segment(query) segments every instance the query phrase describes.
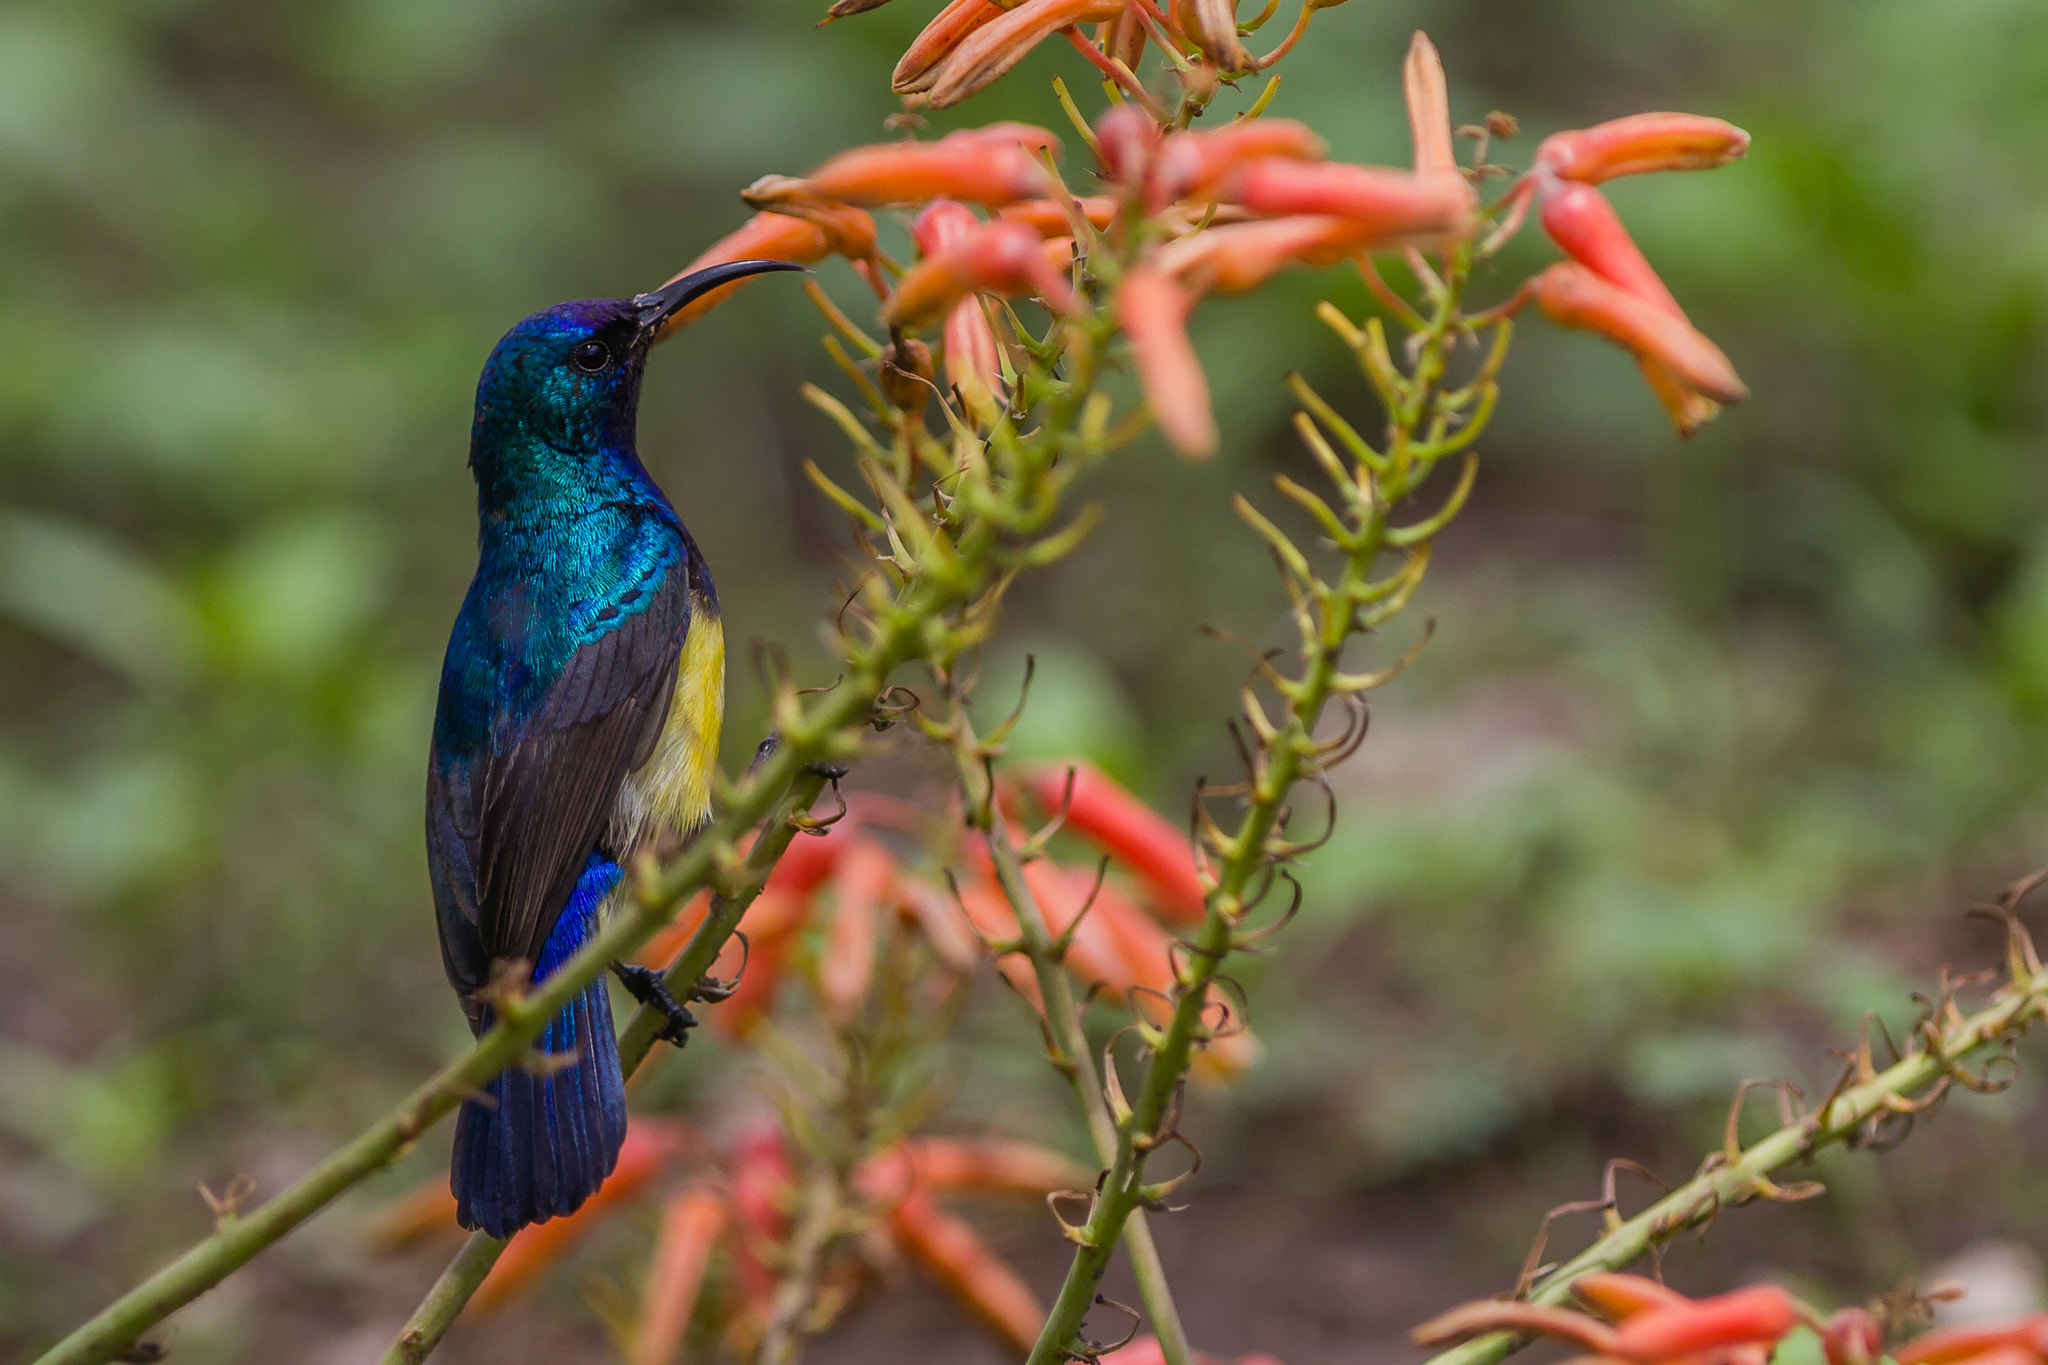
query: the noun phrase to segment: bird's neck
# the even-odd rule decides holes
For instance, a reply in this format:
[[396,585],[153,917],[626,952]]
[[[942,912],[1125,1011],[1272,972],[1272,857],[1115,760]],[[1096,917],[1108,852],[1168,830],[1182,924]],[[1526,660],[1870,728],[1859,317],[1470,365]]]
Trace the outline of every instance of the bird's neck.
[[672,519],[672,509],[641,463],[631,442],[605,441],[569,449],[522,433],[474,444],[471,461],[477,484],[480,525],[487,540],[496,534],[518,537],[544,535],[602,512],[612,514],[644,512]]

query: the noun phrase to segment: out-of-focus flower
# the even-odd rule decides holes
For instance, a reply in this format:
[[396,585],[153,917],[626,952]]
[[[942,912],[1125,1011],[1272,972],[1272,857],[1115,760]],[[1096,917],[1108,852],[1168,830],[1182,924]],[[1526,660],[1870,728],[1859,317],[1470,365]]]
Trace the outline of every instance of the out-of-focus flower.
[[629,1125],[615,1168],[593,1195],[573,1214],[526,1226],[515,1234],[472,1299],[472,1308],[483,1313],[503,1305],[559,1260],[597,1224],[631,1202],[664,1169],[683,1143],[683,1136],[676,1124],[640,1117]]
[[1242,120],[1218,129],[1174,133],[1163,139],[1150,178],[1150,208],[1155,211],[1171,201],[1190,195],[1210,198],[1236,169],[1264,157],[1318,162],[1328,149],[1324,140],[1305,125],[1294,120],[1262,117]]
[[[1000,209],[996,215],[1000,220],[1024,222],[1045,237],[1072,236],[1074,229],[1070,208],[1056,199],[1034,199],[1011,204]],[[1114,219],[1118,209],[1117,200],[1107,196],[1093,196],[1069,201],[1085,220],[1097,230],[1106,229]]]
[[1575,1295],[1611,1321],[1619,1321],[1650,1308],[1678,1305],[1687,1302],[1685,1296],[1658,1281],[1634,1274],[1607,1272],[1591,1272],[1573,1281],[1572,1288]]
[[1057,187],[1021,138],[1008,131],[985,130],[952,134],[936,141],[884,143],[855,148],[834,156],[805,178],[812,192],[820,197],[845,203],[870,206],[901,203],[921,203],[941,196],[993,206],[1051,194]]
[[[1630,350],[1645,366],[1655,365],[1671,373],[1686,389],[1719,404],[1737,402],[1748,393],[1720,348],[1679,316],[1615,285],[1576,262],[1565,261],[1545,269],[1532,283],[1533,295],[1546,314],[1560,325],[1594,331]],[[1673,416],[1683,424],[1691,415],[1674,409]]]
[[1011,222],[984,223],[917,263],[904,274],[882,312],[886,322],[896,326],[918,326],[943,316],[963,299],[977,292],[1036,296],[1055,312],[1076,313],[1081,306],[1067,279],[1048,260],[1038,233],[1023,224]]
[[1157,154],[1163,135],[1158,123],[1142,108],[1132,102],[1113,106],[1098,117],[1093,126],[1096,147],[1106,178],[1132,192],[1141,191],[1150,175],[1153,159]]
[[1649,303],[1682,316],[1678,303],[1632,240],[1605,195],[1588,185],[1562,182],[1542,190],[1541,222],[1547,234],[1574,259],[1611,283]]
[[1130,344],[1139,379],[1156,423],[1169,442],[1184,456],[1204,459],[1213,453],[1219,440],[1206,378],[1185,328],[1194,299],[1171,273],[1156,263],[1140,263],[1128,270],[1116,288],[1114,302],[1121,328]]
[[1413,139],[1415,172],[1425,176],[1458,175],[1449,116],[1447,83],[1438,51],[1424,33],[1418,30],[1413,36],[1403,67],[1404,96]]
[[1360,251],[1393,246],[1431,244],[1468,236],[1475,224],[1470,190],[1460,175],[1420,175],[1392,169],[1269,157],[1247,164],[1225,179],[1219,188],[1223,196],[1261,215],[1327,215],[1347,219],[1357,226]]
[[1634,115],[1602,123],[1588,129],[1560,132],[1541,142],[1534,164],[1560,179],[1595,184],[1616,177],[1657,171],[1710,169],[1724,165],[1746,154],[1751,138],[1744,130],[1723,120],[1693,114],[1663,112]]
[[1350,220],[1326,216],[1292,216],[1256,222],[1224,225],[1185,236],[1160,249],[1158,261],[1196,295],[1212,292],[1235,293],[1253,289],[1283,268],[1293,264],[1330,265],[1357,254],[1360,249],[1358,226]]
[[[747,259],[772,259],[807,264],[821,260],[833,250],[825,232],[817,225],[804,219],[765,212],[756,214],[743,226],[713,244],[670,279],[714,265]],[[655,339],[665,338],[726,300],[757,277],[747,277],[716,287],[676,312],[661,325]]]
[[965,30],[954,40],[933,73],[923,96],[932,106],[941,108],[956,104],[993,82],[1048,36],[1079,22],[1114,19],[1122,10],[1126,0],[1025,0],[997,16],[962,25]]
[[968,34],[1002,15],[1005,9],[991,0],[951,0],[920,33],[905,52],[892,73],[891,89],[898,94],[914,94],[929,90],[936,81],[941,63]]
[[818,968],[818,985],[828,1019],[843,1026],[857,1013],[868,994],[877,954],[885,899],[891,895],[896,875],[896,860],[886,847],[877,842],[863,841],[850,849],[841,863],[834,883],[835,903],[826,927],[824,946]]
[[[1964,1361],[1994,1365],[1993,1358],[2000,1353],[2015,1353],[2023,1360],[2048,1361],[2048,1314],[2034,1314],[2003,1325],[1950,1328],[1924,1333],[1890,1352],[1897,1365],[1963,1365]],[[2004,1355],[1999,1355],[1996,1365],[2006,1365]]]
[[818,227],[831,251],[850,260],[863,261],[873,257],[876,249],[876,230],[873,218],[865,210],[819,196],[808,182],[792,177],[771,175],[762,177],[741,193],[742,200],[755,209],[795,217]]
[[[1165,1365],[1165,1353],[1156,1337],[1147,1335],[1100,1356],[1098,1365]],[[1236,1358],[1232,1365],[1283,1365],[1277,1357],[1264,1353],[1251,1353]],[[1219,1358],[1200,1352],[1195,1352],[1193,1358],[1197,1365],[1223,1365]],[[1324,0],[1324,5],[1342,3],[1342,0]]]
[[[1000,344],[978,297],[970,293],[955,303],[947,313],[943,331],[944,361],[948,380],[971,409],[979,407],[997,392],[1003,380]],[[913,223],[912,235],[921,252],[928,257],[967,240],[982,224],[965,206],[941,199],[928,206]],[[1046,204],[1052,201],[1034,200],[1031,204]]]
[[1864,1308],[1849,1306],[1830,1314],[1820,1333],[1825,1357],[1829,1365],[1873,1365],[1885,1355],[1886,1328],[1877,1315]]
[[750,1128],[737,1139],[729,1166],[728,1196],[735,1242],[732,1259],[741,1290],[757,1312],[764,1312],[773,1299],[776,1277],[769,1263],[787,1234],[795,1178],[794,1167],[780,1129],[765,1121]]
[[673,1194],[664,1205],[660,1229],[646,1275],[638,1329],[631,1348],[632,1365],[674,1365],[681,1357],[684,1337],[699,1298],[712,1251],[725,1228],[728,1214],[724,1199],[705,1185],[692,1183]]
[[[1625,1281],[1596,1288],[1588,1298],[1603,1298],[1624,1308],[1617,1326],[1585,1314],[1518,1300],[1488,1300],[1464,1304],[1415,1329],[1411,1336],[1418,1344],[1436,1345],[1493,1331],[1508,1330],[1552,1336],[1580,1347],[1596,1361],[1637,1365],[1765,1365],[1768,1349],[1800,1325],[1819,1325],[1817,1316],[1777,1285],[1759,1285],[1698,1301],[1673,1293],[1666,1299]],[[1612,1277],[1619,1282],[1637,1277]]]
[[947,1213],[922,1189],[914,1189],[891,1209],[887,1225],[908,1257],[955,1299],[1020,1353],[1030,1350],[1044,1321],[1044,1309],[1018,1273],[992,1251],[969,1225]]
[[1064,827],[1094,842],[1144,880],[1151,893],[1154,910],[1171,923],[1188,926],[1201,922],[1206,897],[1187,835],[1094,765],[1079,761],[1071,765],[1072,787],[1068,794],[1068,764],[1041,768],[1030,777],[1030,788],[1047,811],[1065,809]]

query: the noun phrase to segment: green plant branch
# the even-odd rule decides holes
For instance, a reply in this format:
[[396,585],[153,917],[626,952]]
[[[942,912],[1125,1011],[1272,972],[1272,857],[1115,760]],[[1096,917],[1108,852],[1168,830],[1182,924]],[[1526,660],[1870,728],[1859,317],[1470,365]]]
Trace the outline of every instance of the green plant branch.
[[[1106,1167],[1116,1160],[1118,1137],[1070,977],[1058,959],[1045,917],[1023,876],[1022,866],[994,793],[987,765],[994,752],[977,737],[958,687],[949,687],[949,714],[941,729],[950,749],[969,822],[981,831],[999,887],[1011,906],[1019,927],[1019,949],[1029,960],[1044,1006],[1049,1059],[1071,1086],[1100,1163]],[[1122,1229],[1122,1238],[1140,1296],[1167,1365],[1192,1365],[1192,1353],[1145,1212],[1136,1210]]]
[[[1880,1071],[1871,1062],[1867,1032],[1841,1083],[1820,1105],[1747,1148],[1739,1147],[1736,1131],[1743,1095],[1736,1097],[1726,1149],[1707,1158],[1698,1175],[1634,1216],[1623,1220],[1615,1210],[1611,1187],[1599,1203],[1578,1207],[1603,1209],[1610,1223],[1605,1234],[1578,1255],[1536,1277],[1526,1294],[1530,1303],[1554,1306],[1567,1302],[1575,1281],[1590,1272],[1620,1269],[1687,1228],[1703,1225],[1725,1208],[1759,1199],[1783,1201],[1821,1193],[1818,1185],[1787,1189],[1772,1182],[1770,1175],[1829,1146],[1857,1144],[1874,1136],[1875,1126],[1893,1117],[1907,1118],[1933,1107],[1953,1083],[1980,1090],[2003,1088],[2003,1080],[1966,1071],[1965,1063],[1988,1047],[2011,1045],[2048,1011],[2048,978],[2017,920],[2010,920],[2013,947],[2007,982],[1983,1009],[1964,1017],[1954,1004],[1955,982],[1945,980],[1941,998],[1928,1007],[1906,1056]],[[1495,1332],[1466,1341],[1429,1358],[1423,1365],[1495,1365],[1529,1341],[1515,1333]],[[2003,906],[2009,915],[2018,897],[2048,874],[2036,874],[2008,892]]]
[[[1364,331],[1340,326],[1388,412],[1387,450],[1374,451],[1324,406],[1321,410],[1354,457],[1348,470],[1317,434],[1305,432],[1338,493],[1341,513],[1296,484],[1282,489],[1312,512],[1345,558],[1336,584],[1321,581],[1292,541],[1240,499],[1238,508],[1272,549],[1290,593],[1301,637],[1301,676],[1289,680],[1261,662],[1263,676],[1288,704],[1277,726],[1247,687],[1245,719],[1252,731],[1245,813],[1235,833],[1226,835],[1203,814],[1204,840],[1216,858],[1203,921],[1178,968],[1173,1014],[1163,1029],[1139,1019],[1134,1026],[1150,1054],[1134,1097],[1126,1102],[1112,1056],[1104,1058],[1118,1148],[1099,1184],[1085,1225],[1069,1232],[1078,1247],[1028,1365],[1049,1365],[1089,1351],[1080,1334],[1122,1232],[1136,1211],[1159,1203],[1176,1181],[1147,1186],[1144,1177],[1148,1154],[1179,1137],[1175,1125],[1192,1051],[1214,1032],[1203,1017],[1214,1005],[1210,991],[1225,956],[1241,945],[1240,927],[1255,897],[1247,896],[1261,872],[1297,850],[1274,836],[1283,826],[1289,795],[1304,778],[1319,779],[1328,745],[1314,736],[1324,708],[1333,695],[1362,691],[1392,675],[1345,675],[1340,663],[1352,636],[1377,627],[1404,608],[1427,563],[1428,534],[1400,546],[1404,564],[1383,579],[1373,579],[1376,561],[1391,547],[1388,515],[1424,482],[1447,444],[1443,438],[1461,399],[1440,389],[1449,351],[1465,335],[1458,312],[1470,255],[1460,247],[1453,254],[1406,377],[1395,369],[1375,319]],[[1490,390],[1502,348],[1498,345],[1475,385]],[[1432,535],[1447,517],[1423,523]]]

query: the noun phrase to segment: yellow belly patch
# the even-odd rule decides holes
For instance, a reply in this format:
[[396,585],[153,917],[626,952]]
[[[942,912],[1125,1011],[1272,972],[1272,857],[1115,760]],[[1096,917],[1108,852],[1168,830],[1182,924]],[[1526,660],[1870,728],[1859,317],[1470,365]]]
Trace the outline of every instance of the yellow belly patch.
[[721,620],[700,601],[696,606],[680,657],[676,681],[664,727],[651,758],[632,778],[650,822],[679,834],[690,834],[711,818],[711,778],[717,758],[723,719],[725,655]]

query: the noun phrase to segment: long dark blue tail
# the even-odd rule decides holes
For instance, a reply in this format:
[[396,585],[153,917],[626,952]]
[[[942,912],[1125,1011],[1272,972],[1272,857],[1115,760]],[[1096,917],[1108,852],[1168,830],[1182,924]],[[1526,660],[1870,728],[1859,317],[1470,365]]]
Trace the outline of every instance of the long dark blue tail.
[[[576,1061],[558,1069],[512,1067],[486,1086],[488,1101],[469,1100],[460,1107],[450,1176],[460,1224],[503,1239],[525,1225],[576,1211],[614,1169],[626,1127],[626,1100],[606,980],[601,975],[551,1020],[534,1045],[544,1057],[573,1053]],[[616,864],[594,853],[541,953],[534,980],[543,981],[569,959],[596,931],[599,907],[622,875]]]

